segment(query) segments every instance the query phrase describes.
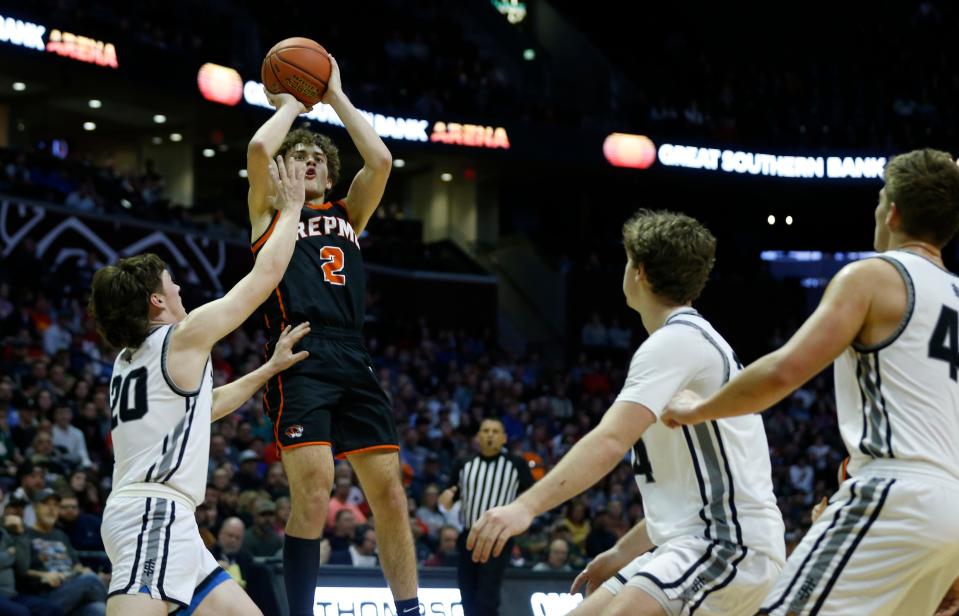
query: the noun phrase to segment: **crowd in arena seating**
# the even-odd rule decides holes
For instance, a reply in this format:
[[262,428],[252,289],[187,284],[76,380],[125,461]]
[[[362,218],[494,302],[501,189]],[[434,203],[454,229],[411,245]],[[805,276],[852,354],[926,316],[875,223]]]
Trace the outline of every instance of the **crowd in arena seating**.
[[[625,349],[610,348],[609,328],[595,318],[583,328],[583,353],[559,370],[535,354],[515,358],[499,350],[491,337],[460,331],[435,331],[423,322],[410,326],[373,327],[367,341],[381,383],[392,396],[401,439],[401,458],[417,555],[422,566],[450,566],[456,561],[456,540],[461,528],[456,511],[444,511],[436,500],[457,460],[475,450],[473,438],[483,417],[500,416],[507,432],[509,449],[528,460],[537,479],[595,424],[614,399],[626,373]],[[83,281],[66,294],[55,274],[36,275],[46,271],[26,247],[0,262],[0,484],[5,495],[4,540],[57,534],[71,559],[61,567],[66,574],[91,586],[97,577],[86,566],[105,571],[101,550],[98,526],[111,478],[109,377],[114,353],[103,345],[83,309]],[[257,558],[277,555],[290,509],[288,484],[272,442],[274,431],[257,397],[213,426],[206,498],[195,514],[205,541],[235,577],[247,581]],[[828,379],[819,378],[766,415],[776,491],[787,524],[787,542],[794,543],[808,526],[812,504],[832,491],[841,454]],[[597,486],[559,510],[541,517],[516,541],[511,564],[540,570],[572,571],[609,546],[644,514],[629,463],[625,460]],[[322,561],[332,564],[367,566],[377,563],[375,521],[348,464],[337,466]],[[216,383],[228,382],[262,363],[263,332],[254,327],[237,331],[217,346],[212,356]],[[16,591],[52,595],[53,584],[30,579],[17,569]],[[605,345],[597,344],[600,328],[606,332]],[[0,558],[0,585],[5,578]]]
[[[398,115],[437,117],[447,114],[461,120],[535,121],[636,130],[662,138],[706,140],[759,147],[871,150],[907,149],[939,140],[949,144],[959,121],[951,103],[957,83],[948,52],[958,22],[953,4],[928,0],[899,4],[873,14],[853,6],[811,5],[790,15],[796,26],[756,29],[742,15],[706,6],[688,10],[699,13],[694,20],[680,8],[648,8],[640,21],[624,12],[618,21],[608,12],[595,12],[593,26],[575,3],[556,3],[606,54],[615,75],[597,107],[577,108],[577,96],[567,96],[533,84],[550,84],[567,66],[551,63],[546,51],[535,64],[494,54],[474,41],[444,5],[434,1],[327,4],[318,16],[312,6],[288,1],[254,4],[224,1],[199,5],[185,0],[154,0],[127,5],[120,13],[112,3],[40,0],[31,7],[56,23],[68,23],[109,40],[131,41],[150,53],[183,58],[205,57],[237,67],[246,78],[257,75],[264,54],[273,43],[292,34],[291,24],[316,23],[311,34],[335,53],[348,78],[349,90],[360,105]],[[644,54],[634,53],[637,23],[642,23]],[[531,28],[522,35],[528,47],[539,47]],[[533,70],[536,79],[516,78]],[[502,19],[502,30],[514,28]]]

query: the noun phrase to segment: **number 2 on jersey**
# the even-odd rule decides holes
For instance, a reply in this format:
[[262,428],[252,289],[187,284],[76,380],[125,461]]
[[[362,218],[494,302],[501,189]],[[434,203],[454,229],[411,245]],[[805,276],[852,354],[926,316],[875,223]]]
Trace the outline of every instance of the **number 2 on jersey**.
[[949,362],[950,379],[954,381],[959,381],[959,312],[947,306],[943,306],[941,313],[935,326],[929,344],[929,357]]
[[321,257],[326,261],[322,266],[323,275],[325,280],[331,284],[341,286],[346,285],[346,276],[340,273],[344,266],[344,254],[341,248],[334,246],[324,246],[321,250]]

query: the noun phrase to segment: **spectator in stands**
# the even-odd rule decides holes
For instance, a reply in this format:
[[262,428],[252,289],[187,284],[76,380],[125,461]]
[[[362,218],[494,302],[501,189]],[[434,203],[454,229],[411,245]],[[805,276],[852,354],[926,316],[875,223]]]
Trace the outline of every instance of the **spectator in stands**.
[[569,556],[569,545],[564,539],[554,539],[550,544],[546,560],[538,563],[533,568],[534,571],[545,571],[555,573],[566,573],[574,571],[568,562]]
[[326,537],[329,541],[331,552],[331,556],[338,553],[348,551],[349,547],[353,541],[357,525],[355,514],[351,509],[343,508],[335,515],[335,522],[332,531],[327,530]]
[[622,326],[618,318],[613,318],[607,333],[608,341],[611,348],[624,351],[628,351],[632,349],[632,332],[629,328]]
[[379,564],[376,552],[377,545],[375,531],[372,527],[362,525],[357,528],[354,541],[350,545],[347,552],[331,552],[329,564],[351,565],[355,567],[375,567]]
[[60,451],[64,462],[70,467],[87,467],[91,465],[84,435],[80,430],[71,424],[73,412],[69,405],[63,404],[56,407],[54,414],[54,423],[52,427],[52,444]]
[[[3,524],[0,528],[0,614],[12,616],[60,616],[64,613],[60,608],[37,596],[19,593],[16,587],[16,569],[17,553],[16,546],[19,537],[25,533],[25,529],[22,519],[17,515],[10,512],[5,512],[3,518]],[[0,502],[4,499],[0,489]]]
[[239,469],[233,480],[241,491],[254,490],[258,489],[263,483],[262,478],[259,473],[260,456],[254,451],[247,449],[242,452],[239,457]]
[[255,516],[253,526],[246,531],[243,544],[243,550],[254,556],[275,556],[282,548],[282,540],[276,532],[274,526],[276,515],[276,505],[269,499],[260,499],[255,506]]
[[104,547],[100,533],[101,521],[99,517],[81,511],[77,497],[70,495],[61,498],[59,512],[59,525],[65,532],[74,548],[83,551],[103,551]]
[[278,536],[282,539],[285,533],[285,526],[289,518],[291,511],[291,503],[290,498],[286,496],[283,496],[276,499],[276,514],[274,520],[274,530]]
[[94,189],[92,181],[86,180],[76,189],[69,193],[65,201],[66,206],[81,212],[89,213],[97,210],[100,199]]
[[587,513],[585,504],[580,500],[575,500],[568,505],[567,510],[567,514],[561,521],[561,526],[567,530],[570,534],[570,539],[573,544],[581,550],[585,550],[586,540],[590,533],[591,529],[590,521],[587,518]]
[[45,427],[37,432],[31,447],[26,450],[26,457],[36,464],[44,464],[50,472],[59,475],[64,475],[69,467],[62,452],[54,447],[53,440],[49,428]]
[[18,410],[18,423],[11,429],[11,437],[18,450],[22,453],[26,451],[30,446],[39,428],[39,422],[37,418],[37,409],[29,403],[22,405]]
[[608,332],[598,313],[593,313],[590,318],[589,322],[584,325],[582,330],[581,337],[582,342],[585,347],[598,348],[607,346],[608,342]]
[[352,485],[349,479],[344,477],[340,477],[335,481],[333,494],[329,501],[327,521],[327,528],[333,528],[339,511],[345,509],[351,511],[357,524],[365,524],[367,519],[365,515],[358,506],[349,502],[349,498]]
[[591,521],[591,530],[586,539],[585,546],[585,552],[587,557],[592,558],[614,546],[618,538],[613,532],[608,529],[609,519],[609,515],[606,510],[601,509],[595,512]]
[[[9,409],[0,403],[0,475],[5,475],[12,476],[16,474],[17,465],[15,464],[20,456],[14,443],[12,437],[9,422]],[[0,390],[4,385],[0,383]]]
[[37,516],[36,524],[27,530],[17,548],[22,551],[22,566],[18,564],[19,572],[29,591],[38,594],[67,613],[83,616],[101,616],[105,614],[107,593],[105,584],[97,575],[79,562],[77,555],[67,535],[55,527],[59,516],[60,496],[50,489],[44,489],[37,493],[34,500]]
[[237,461],[237,457],[232,447],[230,447],[225,437],[221,434],[212,434],[210,444],[210,451],[209,472],[212,476],[216,469],[223,467],[225,465],[229,465],[232,469]]
[[439,537],[439,530],[446,522],[446,518],[440,510],[438,504],[439,490],[436,484],[431,484],[424,490],[422,504],[416,511],[416,518],[426,526],[428,535],[431,540],[436,541]]
[[436,552],[428,559],[424,562],[424,566],[458,567],[459,553],[457,547],[457,542],[459,535],[459,531],[454,527],[450,525],[444,525],[439,532],[439,543]]
[[335,465],[334,474],[334,486],[339,479],[344,478],[350,481],[351,486],[347,500],[348,503],[358,506],[363,510],[366,500],[361,489],[356,484],[354,472],[351,465],[346,461],[342,461]]
[[59,351],[68,349],[72,341],[72,336],[69,324],[69,316],[65,314],[60,314],[54,322],[49,325],[43,333],[43,348],[45,353],[49,356],[55,356]]
[[289,498],[290,494],[288,481],[281,463],[275,462],[270,467],[266,474],[265,489],[270,495],[272,499],[277,499],[278,504],[280,498]]
[[36,514],[34,504],[35,496],[41,492],[46,486],[46,468],[29,461],[20,464],[18,471],[18,481],[20,488],[11,497],[21,502],[23,506],[23,522],[28,528],[36,524]]
[[424,524],[418,520],[415,516],[411,515],[410,519],[411,533],[414,544],[414,550],[417,562],[422,563],[428,559],[433,553],[433,546],[429,540],[427,530]]
[[622,501],[618,499],[610,499],[607,503],[607,529],[614,534],[617,539],[625,534],[631,527],[624,514]]
[[223,523],[217,536],[217,542],[210,552],[218,562],[240,586],[245,588],[249,580],[253,563],[252,558],[249,553],[243,551],[245,525],[239,517],[228,517]]
[[813,499],[813,492],[815,472],[810,463],[807,455],[804,455],[790,466],[789,474],[792,487],[803,495],[802,503],[807,506],[812,505]]

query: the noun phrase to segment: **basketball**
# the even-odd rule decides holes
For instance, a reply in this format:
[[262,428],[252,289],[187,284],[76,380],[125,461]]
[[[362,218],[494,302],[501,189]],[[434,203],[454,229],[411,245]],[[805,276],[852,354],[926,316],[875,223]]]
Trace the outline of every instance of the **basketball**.
[[288,92],[309,108],[321,100],[326,91],[331,72],[331,65],[325,49],[313,40],[301,37],[292,37],[279,42],[267,53],[261,68],[262,81],[269,92],[273,93]]

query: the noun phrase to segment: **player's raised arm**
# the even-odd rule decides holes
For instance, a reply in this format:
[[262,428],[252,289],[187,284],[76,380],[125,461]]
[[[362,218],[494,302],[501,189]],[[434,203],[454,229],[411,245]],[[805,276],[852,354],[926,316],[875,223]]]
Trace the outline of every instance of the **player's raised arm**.
[[310,331],[310,323],[302,323],[295,327],[287,326],[281,333],[277,341],[271,358],[257,369],[230,383],[213,389],[213,405],[211,421],[216,421],[237,409],[258,391],[269,379],[309,356],[309,352],[304,350],[294,353],[292,347]]
[[278,156],[275,161],[271,161],[269,167],[275,190],[272,200],[279,214],[263,248],[258,252],[252,271],[243,278],[223,297],[193,310],[176,328],[171,343],[171,353],[186,350],[195,351],[205,358],[213,344],[242,324],[278,285],[291,259],[296,241],[299,213],[303,203],[305,170],[303,165],[296,163],[288,169],[282,158]]
[[392,157],[386,146],[373,127],[352,104],[343,91],[338,66],[334,58],[329,56],[332,69],[327,91],[322,100],[325,103],[331,105],[341,119],[364,161],[364,165],[354,178],[345,200],[353,228],[357,234],[361,233],[380,202],[392,167]]
[[274,94],[264,90],[268,100],[276,109],[275,113],[258,129],[249,143],[247,153],[247,169],[249,186],[248,204],[251,221],[255,223],[256,219],[271,215],[269,199],[272,189],[269,172],[270,162],[285,138],[297,116],[309,110],[289,93]]
[[863,329],[877,288],[876,282],[882,270],[891,266],[878,260],[872,259],[847,265],[830,283],[817,309],[783,347],[757,360],[711,397],[701,400],[686,396],[678,396],[669,405],[663,419],[666,425],[693,424],[711,420],[760,412],[771,407],[832,363],[857,337]]

